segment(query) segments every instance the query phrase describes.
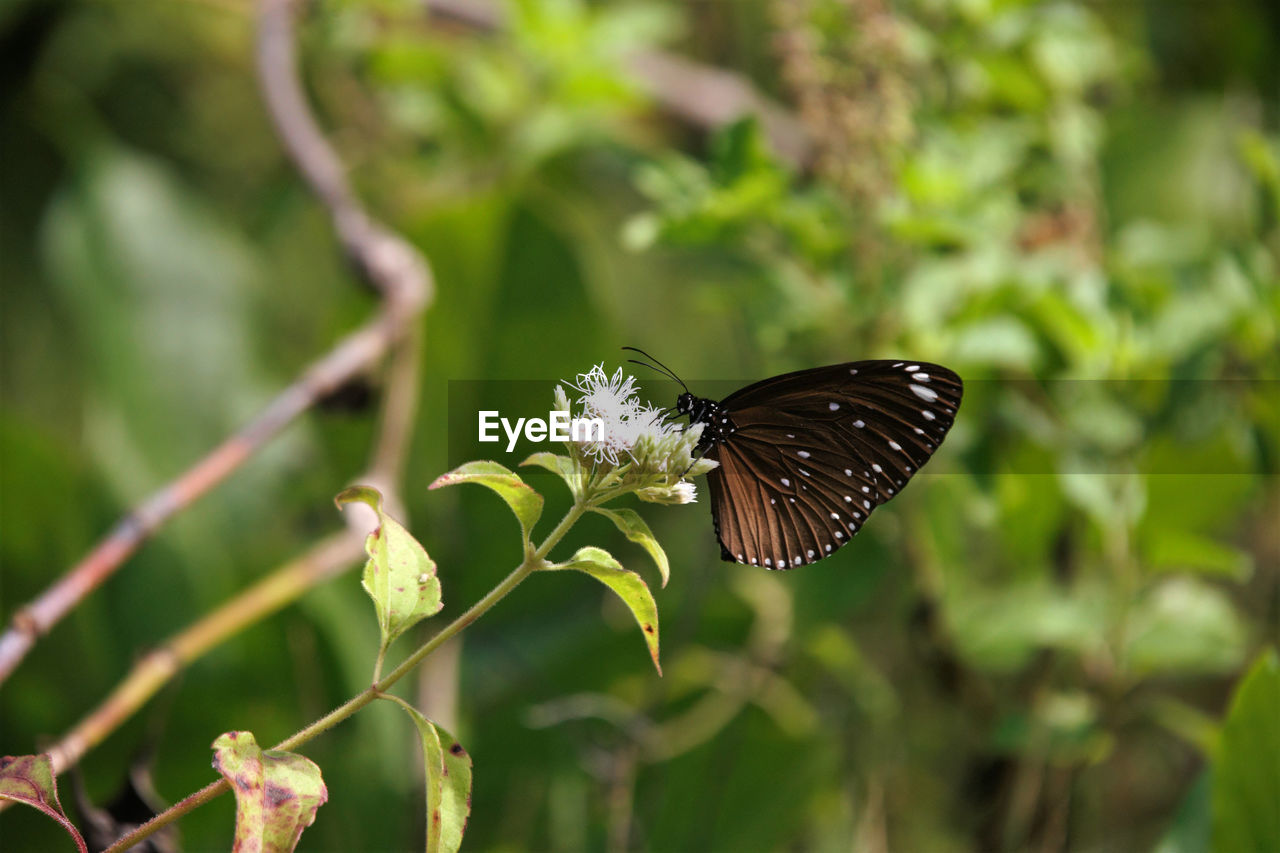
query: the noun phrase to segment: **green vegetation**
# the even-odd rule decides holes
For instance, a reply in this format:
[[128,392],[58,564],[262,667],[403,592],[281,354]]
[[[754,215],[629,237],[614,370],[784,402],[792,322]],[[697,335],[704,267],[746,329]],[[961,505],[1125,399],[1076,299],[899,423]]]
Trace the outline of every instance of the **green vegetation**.
[[[447,408],[471,402],[462,379],[537,379],[540,413],[553,385],[636,344],[673,366],[696,391],[818,364],[888,356],[942,362],[965,377],[966,397],[951,437],[921,477],[833,558],[783,574],[720,563],[706,506],[587,513],[550,557],[598,576],[661,567],[666,586],[650,585],[662,627],[662,678],[639,646],[634,611],[572,571],[538,573],[427,662],[404,697],[420,709],[418,731],[383,701],[299,749],[321,769],[328,795],[300,849],[417,849],[424,833],[423,751],[445,768],[449,743],[465,745],[475,772],[463,850],[1265,850],[1280,849],[1276,647],[1280,633],[1280,38],[1273,3],[1103,4],[1006,0],[755,0],[739,3],[512,1],[470,24],[419,0],[320,0],[300,12],[299,56],[310,102],[369,213],[424,253],[437,290],[413,337],[419,402],[391,513],[426,549],[445,604],[430,621],[392,626],[413,649],[484,597],[521,558],[509,509],[482,489],[427,489],[461,463]],[[21,0],[0,8],[0,615],[7,621],[87,552],[127,510],[201,458],[378,308],[268,120],[254,67],[255,12],[249,0]],[[367,471],[397,372],[373,368],[296,421],[205,497],[179,514],[37,644],[0,689],[0,754],[37,753],[102,702],[142,656],[338,529],[329,499]],[[78,763],[89,800],[109,801],[141,749],[160,797],[169,804],[214,781],[209,744],[223,732],[251,731],[264,749],[367,689],[380,635],[358,580],[359,546],[347,566],[207,651]],[[695,87],[651,75],[652,57],[687,57],[737,73],[787,110],[709,127],[672,104]],[[70,849],[62,828],[31,809],[0,813],[6,850]],[[186,849],[225,849],[234,835],[231,797],[187,814],[178,826]],[[543,525],[572,507],[551,457],[520,473],[546,500]],[[59,776],[62,808],[84,830],[70,775]],[[639,377],[655,405],[671,405],[671,385]]]

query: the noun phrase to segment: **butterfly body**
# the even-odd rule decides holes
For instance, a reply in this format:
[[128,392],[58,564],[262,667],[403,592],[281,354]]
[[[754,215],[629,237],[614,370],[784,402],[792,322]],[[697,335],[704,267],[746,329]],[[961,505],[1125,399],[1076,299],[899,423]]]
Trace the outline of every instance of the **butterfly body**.
[[717,444],[728,439],[736,430],[736,424],[725,412],[721,404],[708,398],[697,397],[688,391],[677,397],[676,412],[677,416],[689,416],[689,424],[702,424],[704,429],[696,449],[699,453],[704,455]]
[[749,385],[718,402],[686,391],[677,398],[676,413],[704,426],[698,449],[720,465],[708,474],[712,517],[723,560],[786,570],[824,558],[851,540],[875,508],[895,496],[937,449],[953,423],[964,390],[959,376],[940,365],[918,362],[879,360],[845,363],[789,373]]

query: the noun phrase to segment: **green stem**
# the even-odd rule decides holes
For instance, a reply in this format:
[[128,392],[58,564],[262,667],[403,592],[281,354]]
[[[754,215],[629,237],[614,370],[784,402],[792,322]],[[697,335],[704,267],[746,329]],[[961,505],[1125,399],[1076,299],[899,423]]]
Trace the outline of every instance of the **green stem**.
[[421,712],[412,705],[403,699],[393,694],[381,694],[378,698],[391,701],[403,707],[413,715],[421,716]]
[[[294,749],[335,726],[378,698],[389,688],[410,672],[427,656],[479,618],[531,574],[543,566],[545,557],[587,510],[584,504],[575,503],[539,547],[502,581],[474,605],[425,643],[390,673],[374,683],[328,714],[271,748],[288,751]],[[148,822],[119,838],[103,853],[121,853],[190,811],[228,790],[229,784],[223,779],[208,786],[172,806]],[[381,656],[376,671],[381,669]]]

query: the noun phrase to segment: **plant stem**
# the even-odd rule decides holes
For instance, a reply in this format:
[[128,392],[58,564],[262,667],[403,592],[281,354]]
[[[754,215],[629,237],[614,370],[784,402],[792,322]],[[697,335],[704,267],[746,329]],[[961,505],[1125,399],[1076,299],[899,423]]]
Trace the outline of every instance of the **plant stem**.
[[[532,573],[542,567],[545,557],[587,510],[585,504],[575,503],[539,547],[503,580],[474,605],[425,643],[391,672],[331,712],[274,746],[273,750],[292,750],[335,726],[378,698],[389,688],[414,669],[423,659],[475,621],[509,593]],[[209,785],[172,806],[148,822],[119,838],[103,853],[121,853],[196,808],[228,790],[229,784],[223,779]],[[381,670],[381,655],[376,669]]]
[[397,704],[414,714],[421,716],[421,712],[411,704],[400,697],[389,693],[381,694],[378,698],[391,701]]

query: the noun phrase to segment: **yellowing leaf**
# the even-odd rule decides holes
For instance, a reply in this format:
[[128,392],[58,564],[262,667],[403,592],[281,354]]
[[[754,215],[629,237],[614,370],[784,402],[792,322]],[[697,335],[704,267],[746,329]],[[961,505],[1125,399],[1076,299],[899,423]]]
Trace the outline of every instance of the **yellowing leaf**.
[[489,461],[475,461],[463,465],[437,478],[428,488],[435,489],[460,483],[471,482],[486,486],[496,492],[510,507],[520,523],[525,544],[529,543],[532,530],[542,512],[543,498],[516,474],[497,462]]
[[378,514],[379,526],[366,539],[366,550],[369,555],[362,577],[362,584],[375,603],[381,630],[384,649],[407,629],[422,619],[437,613],[443,606],[440,583],[436,575],[436,566],[424,549],[404,527],[383,512],[381,495],[377,490],[364,486],[354,486],[336,495],[335,501],[338,505],[358,501],[368,504]]
[[50,755],[46,753],[37,755],[7,756],[0,758],[0,800],[10,800],[26,804],[41,811],[61,824],[72,837],[80,852],[87,853],[87,846],[83,838],[62,810],[58,798]]
[[234,853],[288,853],[294,849],[304,829],[313,823],[318,807],[326,802],[328,794],[317,765],[303,756],[283,751],[262,751],[249,731],[223,733],[213,744],[215,769],[230,782],[237,804]]
[[590,575],[608,586],[618,595],[631,611],[641,629],[655,666],[660,676],[658,618],[656,604],[649,589],[639,575],[623,568],[608,552],[596,547],[583,547],[569,561],[561,564],[551,564],[546,567],[553,570],[573,569]]
[[631,541],[639,544],[650,554],[657,566],[661,577],[663,588],[667,585],[669,578],[669,563],[665,552],[642,517],[635,511],[627,508],[611,509],[592,507],[593,511],[610,518],[621,532]]
[[472,778],[472,766],[470,756],[453,736],[424,717],[409,705],[401,704],[418,728],[422,744],[425,768],[427,815],[426,853],[455,853],[460,848],[469,815]]

